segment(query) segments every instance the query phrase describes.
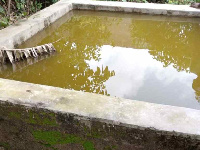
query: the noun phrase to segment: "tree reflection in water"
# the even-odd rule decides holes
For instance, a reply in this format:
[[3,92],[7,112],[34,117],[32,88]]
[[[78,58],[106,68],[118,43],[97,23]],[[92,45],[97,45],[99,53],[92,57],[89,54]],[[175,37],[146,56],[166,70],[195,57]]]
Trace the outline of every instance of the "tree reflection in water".
[[171,65],[179,71],[183,71],[195,73],[198,77],[194,79],[192,87],[195,90],[196,98],[199,102],[200,100],[200,50],[200,46],[199,42],[200,38],[200,25],[197,23],[180,22],[166,21],[150,21],[146,22],[139,20],[133,20],[131,26],[130,25],[131,31],[132,41],[136,48],[145,48],[150,50],[149,52],[153,57],[155,59],[163,63],[164,68]]
[[[200,27],[198,23],[183,22],[165,21],[169,19],[165,18],[158,22],[157,17],[128,14],[93,12],[84,13],[80,11],[78,15],[74,15],[73,17],[50,34],[48,29],[48,36],[38,43],[39,45],[59,40],[55,45],[56,49],[61,51],[49,59],[45,59],[36,65],[32,65],[8,75],[5,70],[0,76],[1,77],[35,83],[48,85],[71,89],[79,90],[104,94],[109,96],[104,83],[112,77],[116,79],[115,68],[110,70],[113,62],[117,61],[110,58],[107,65],[95,66],[92,69],[88,62],[94,61],[99,62],[104,59],[101,55],[103,45],[109,45],[123,47],[129,47],[139,49],[149,49],[149,53],[156,60],[162,63],[164,67],[173,66],[178,71],[192,72],[198,76],[193,82],[192,86],[195,91],[197,100],[199,100],[200,92],[200,51],[199,53],[200,46],[199,42],[200,36]],[[124,85],[118,80],[114,83],[110,83],[122,89]],[[132,66],[131,66],[127,72],[129,73],[136,72]],[[128,65],[134,65],[132,64],[122,64],[122,68],[126,68]],[[127,73],[122,72],[124,78],[127,78]],[[125,53],[125,48],[118,51]],[[129,84],[134,84],[131,78],[130,79]],[[129,75],[134,78],[139,75]],[[116,66],[119,72],[121,67]],[[194,93],[190,87],[192,93],[194,98]],[[141,91],[145,89],[141,86]],[[117,54],[116,51],[111,54]],[[113,94],[108,90],[111,95]],[[153,82],[152,85],[156,85]]]
[[30,66],[23,70],[16,72],[9,76],[4,75],[0,75],[4,77],[22,81],[43,84],[65,88],[97,93],[101,94],[108,95],[104,82],[111,77],[115,75],[115,72],[109,70],[108,66],[97,67],[95,71],[91,69],[86,62],[92,59],[98,61],[100,58],[101,60],[99,52],[102,45],[109,41],[110,33],[108,29],[113,20],[107,20],[105,17],[103,21],[100,17],[93,16],[95,17],[79,16],[73,16],[70,21],[66,22],[59,28],[49,36],[42,40],[38,45],[43,43],[47,43],[59,40],[55,45],[56,49],[61,51],[49,59],[44,60],[38,65],[34,65]]

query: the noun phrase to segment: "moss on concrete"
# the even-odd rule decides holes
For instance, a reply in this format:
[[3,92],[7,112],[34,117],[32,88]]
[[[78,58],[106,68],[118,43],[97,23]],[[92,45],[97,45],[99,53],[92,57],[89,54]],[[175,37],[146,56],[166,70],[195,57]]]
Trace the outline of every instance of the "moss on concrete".
[[1,150],[1,146],[2,147],[6,150],[10,149],[10,145],[8,143],[4,142],[0,142],[0,150]]
[[37,113],[32,110],[28,110],[30,111],[27,111],[27,113],[23,113],[23,111],[21,112],[13,111],[9,113],[8,117],[14,118],[15,119],[19,119],[26,122],[31,124],[44,125],[53,126],[57,126],[57,124],[55,114],[51,113],[43,112],[40,114]]
[[42,112],[41,114],[36,113],[33,111],[29,111],[29,117],[26,121],[29,123],[41,125],[57,126],[55,115],[54,115],[51,113],[47,114],[49,113]]
[[0,141],[1,139],[0,147],[6,150],[15,148],[16,149],[26,150],[51,149],[55,150],[70,149],[79,149],[92,150],[96,149],[103,150],[122,150],[133,149],[137,150],[153,148],[156,149],[168,150],[177,149],[200,149],[200,140],[187,137],[180,135],[170,134],[166,132],[160,132],[150,129],[131,128],[131,127],[124,125],[114,125],[108,122],[103,122],[98,119],[87,118],[73,114],[62,113],[50,111],[46,109],[42,109],[33,107],[27,107],[19,105],[12,104],[5,102],[0,102]]
[[95,149],[93,143],[89,141],[85,141],[82,143],[85,150],[94,150]]
[[47,146],[48,147],[55,148],[52,146],[59,144],[70,144],[74,143],[75,144],[79,144],[83,146],[85,150],[94,150],[95,148],[94,149],[94,144],[90,141],[84,139],[80,137],[70,134],[61,134],[60,132],[56,131],[46,131],[36,130],[38,131],[33,131],[32,133],[34,137],[37,141],[42,143],[42,144]]
[[28,122],[28,123],[42,125],[57,126],[57,124],[55,116],[53,113],[48,113],[50,114],[43,112],[40,114],[38,114],[32,111],[29,111],[29,118],[25,120]]
[[21,114],[16,112],[10,112],[9,115],[10,117],[20,119],[21,118]]
[[10,145],[9,144],[4,142],[0,142],[0,149],[2,147],[7,150],[8,149],[10,149]]

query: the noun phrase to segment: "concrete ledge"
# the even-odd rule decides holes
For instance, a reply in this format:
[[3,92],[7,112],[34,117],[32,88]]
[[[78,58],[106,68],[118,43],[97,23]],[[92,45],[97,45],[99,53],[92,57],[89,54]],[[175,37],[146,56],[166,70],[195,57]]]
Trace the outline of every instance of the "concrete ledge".
[[73,1],[73,9],[91,10],[106,11],[123,12],[147,14],[158,15],[178,16],[191,17],[200,17],[200,10],[198,9],[193,8],[188,5],[179,5],[163,4],[143,3],[123,2],[113,2],[93,1]]
[[3,46],[10,48],[13,48],[19,45],[23,42],[30,38],[34,35],[48,26],[67,13],[71,10],[72,10],[72,4],[68,1],[62,0],[57,3],[53,5],[38,12],[27,19],[24,19],[15,24],[8,27],[2,30],[0,30],[0,47]]
[[41,108],[45,108],[56,112],[69,113],[76,114],[82,116],[86,116],[90,118],[96,118],[100,119],[111,120],[115,122],[115,124],[120,124],[120,123],[132,125],[134,127],[153,128],[159,131],[163,131],[183,133],[189,135],[195,135],[200,139],[200,111],[192,109],[186,108],[163,105],[144,102],[124,99],[121,98],[109,97],[101,95],[69,90],[53,87],[33,84],[3,79],[0,79],[0,100],[22,105]]

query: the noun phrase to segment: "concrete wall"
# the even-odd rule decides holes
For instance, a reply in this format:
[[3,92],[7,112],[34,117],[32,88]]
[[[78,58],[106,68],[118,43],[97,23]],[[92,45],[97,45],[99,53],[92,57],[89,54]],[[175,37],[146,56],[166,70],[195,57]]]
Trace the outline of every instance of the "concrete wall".
[[[192,109],[163,105],[125,99],[75,91],[52,87],[2,79],[0,79],[0,149],[88,149],[145,149],[200,149],[200,111]],[[186,6],[179,6],[155,4],[141,4],[129,3],[111,2],[73,1],[61,0],[61,1],[39,12],[27,19],[21,21],[17,24],[9,27],[0,31],[0,47],[5,46],[9,48],[15,47],[22,43],[73,9],[83,9],[113,11],[134,12],[152,14],[173,15],[191,17],[200,17],[200,10]]]
[[154,129],[138,127],[134,126],[107,120],[82,116],[70,113],[57,112],[46,109],[41,109],[37,107],[26,107],[20,104],[16,104],[0,101],[0,149],[32,150],[46,149],[69,150],[96,150],[94,149],[103,150],[139,150],[143,149],[145,150],[150,149],[155,150],[162,149],[160,150],[189,149],[194,150],[199,148],[199,140],[196,138],[180,134],[161,131],[158,131]]
[[147,14],[158,15],[176,16],[193,17],[200,17],[200,10],[190,7],[187,5],[179,5],[163,4],[143,3],[139,3],[125,2],[127,3],[121,2],[106,2],[106,3],[103,1],[73,1],[73,9],[93,10],[104,11],[124,12],[133,13]]
[[24,19],[17,22],[17,23],[10,26],[4,29],[0,30],[0,48],[3,47],[12,48],[16,47],[30,38],[37,33],[42,30],[61,17],[66,14],[71,10],[72,10],[72,3],[67,0],[61,0],[61,1],[42,10],[33,15],[27,19]]
[[[200,111],[192,109],[156,104],[107,96],[64,89],[59,88],[3,79],[0,79],[0,141],[12,148],[17,147],[24,149],[37,149],[50,146],[51,147],[61,149],[77,148],[77,146],[84,148],[83,142],[88,141],[96,149],[101,149],[108,148],[113,146],[120,150],[133,149],[200,149]],[[79,140],[74,142],[74,138]],[[58,138],[58,141],[52,142]]]

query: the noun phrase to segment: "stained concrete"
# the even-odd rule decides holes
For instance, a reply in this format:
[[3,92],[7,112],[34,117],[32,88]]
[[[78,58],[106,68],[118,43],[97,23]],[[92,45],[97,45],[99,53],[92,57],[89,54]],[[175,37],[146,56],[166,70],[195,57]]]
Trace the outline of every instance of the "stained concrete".
[[96,118],[110,120],[114,121],[116,124],[120,123],[129,124],[138,127],[153,128],[157,130],[164,131],[177,132],[196,135],[200,138],[200,111],[192,109],[172,106],[156,104],[139,101],[113,97],[101,95],[78,91],[69,90],[60,88],[21,82],[4,79],[0,79],[0,100],[23,105],[49,109],[58,112],[71,113],[92,118]]
[[[3,79],[0,79],[0,105],[2,112],[0,118],[1,124],[1,130],[0,139],[14,145],[19,142],[18,138],[22,140],[26,139],[32,133],[27,131],[37,127],[41,130],[48,130],[43,128],[44,122],[36,126],[35,121],[26,122],[18,115],[12,114],[18,119],[17,123],[11,118],[5,116],[9,114],[6,109],[10,110],[18,108],[28,110],[33,108],[36,112],[36,115],[40,114],[39,110],[44,111],[50,111],[54,114],[60,114],[61,121],[56,120],[61,126],[59,129],[55,127],[47,128],[51,131],[65,129],[62,133],[69,132],[74,129],[79,130],[80,128],[75,125],[72,118],[76,117],[75,123],[79,124],[79,120],[85,122],[88,130],[93,128],[92,124],[108,125],[110,127],[104,131],[107,135],[103,140],[103,142],[111,143],[116,140],[117,145],[124,145],[124,147],[119,149],[129,149],[133,148],[140,149],[199,149],[200,142],[200,111],[192,109],[150,103],[106,96],[63,89],[59,88],[20,82]],[[73,1],[61,0],[61,1],[39,12],[27,19],[22,20],[18,23],[0,31],[0,46],[5,46],[9,48],[15,47],[28,39],[68,12],[73,9],[85,9],[111,11],[134,12],[159,15],[170,15],[190,17],[200,17],[200,10],[186,6],[179,6],[156,4],[138,4],[132,3],[81,1]],[[24,141],[20,146],[26,145],[27,142],[32,143],[32,149],[35,145],[31,138],[32,142],[28,141]],[[63,127],[68,119],[69,129]],[[96,131],[102,131],[98,125],[94,127]],[[84,132],[81,130],[78,133],[85,137]],[[121,135],[116,135],[119,131],[123,131]],[[110,133],[110,128],[115,131]],[[43,143],[43,145],[48,146],[48,143]],[[10,139],[15,139],[13,143]],[[119,127],[119,130],[114,127]],[[125,139],[124,135],[128,136]],[[0,142],[0,149],[2,144]],[[24,149],[31,149],[26,147]],[[7,131],[2,128],[8,129]],[[9,129],[13,129],[11,132]],[[3,143],[5,148],[5,143]]]
[[19,104],[15,104],[8,102],[0,101],[0,149],[27,150],[49,149],[64,150],[125,150],[129,149],[134,150],[189,150],[189,149],[193,150],[200,149],[200,140],[193,136],[187,136],[182,134],[172,133],[164,131],[159,131],[152,128],[144,128],[120,123],[120,124],[112,121],[103,119],[86,117],[70,113],[58,112],[52,111],[48,109],[36,107],[29,107]]

